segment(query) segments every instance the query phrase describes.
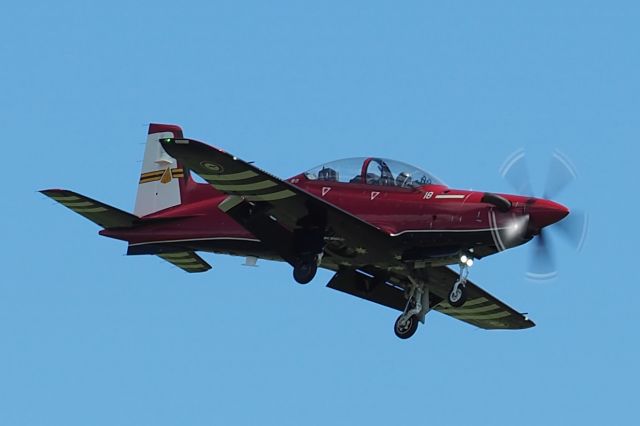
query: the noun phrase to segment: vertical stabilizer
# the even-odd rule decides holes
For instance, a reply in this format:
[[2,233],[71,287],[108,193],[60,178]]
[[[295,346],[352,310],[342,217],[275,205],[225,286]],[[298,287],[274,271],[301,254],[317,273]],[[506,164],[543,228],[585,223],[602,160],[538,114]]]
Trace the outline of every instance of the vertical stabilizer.
[[159,142],[160,138],[183,138],[182,129],[176,125],[150,124],[148,133],[135,205],[134,214],[140,217],[181,204],[181,186],[185,184],[185,171],[179,163],[164,150]]

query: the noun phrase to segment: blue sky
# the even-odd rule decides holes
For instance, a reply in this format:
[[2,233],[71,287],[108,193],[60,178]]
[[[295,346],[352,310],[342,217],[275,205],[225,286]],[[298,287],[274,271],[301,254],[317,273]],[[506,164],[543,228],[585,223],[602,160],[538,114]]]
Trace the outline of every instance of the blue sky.
[[[360,2],[108,2],[13,2],[2,5],[3,24],[0,28],[0,112],[6,155],[1,228],[3,277],[0,283],[0,425],[399,424],[633,424],[638,379],[637,286],[633,218],[637,207],[634,166],[639,152],[640,64],[637,2],[548,1]],[[284,178],[331,159],[371,154],[415,163],[445,180],[452,187],[511,192],[497,171],[505,158],[520,147],[526,150],[535,189],[542,191],[550,154],[557,148],[575,162],[580,177],[557,201],[590,212],[589,239],[580,254],[554,237],[560,275],[553,282],[533,283],[523,277],[530,248],[526,246],[475,263],[470,278],[538,322],[534,329],[517,332],[486,332],[433,313],[411,341],[401,341],[392,334],[396,312],[323,288],[331,274],[322,271],[309,286],[294,285],[288,265],[262,262],[258,269],[241,267],[242,259],[205,254],[215,269],[200,275],[188,275],[154,257],[125,257],[126,244],[97,236],[98,228],[35,192],[51,186],[72,189],[126,210],[132,210],[148,122],[182,124],[186,135],[222,147]]]

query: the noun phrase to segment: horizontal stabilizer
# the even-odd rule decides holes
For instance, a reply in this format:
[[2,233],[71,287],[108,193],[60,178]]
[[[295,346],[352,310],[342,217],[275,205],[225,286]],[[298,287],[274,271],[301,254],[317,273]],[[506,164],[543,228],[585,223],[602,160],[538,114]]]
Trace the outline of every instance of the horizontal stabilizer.
[[167,261],[189,273],[204,272],[212,268],[210,265],[193,251],[181,251],[183,252],[164,253],[158,254],[159,257]]
[[130,227],[140,218],[132,214],[113,207],[72,191],[59,189],[50,189],[39,191],[43,194],[91,221],[105,228]]

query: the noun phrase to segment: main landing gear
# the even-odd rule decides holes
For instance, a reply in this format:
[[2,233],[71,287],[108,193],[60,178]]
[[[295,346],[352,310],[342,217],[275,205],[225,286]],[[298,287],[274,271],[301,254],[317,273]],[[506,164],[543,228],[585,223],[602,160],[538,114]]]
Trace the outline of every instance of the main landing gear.
[[293,250],[296,254],[296,258],[292,264],[293,268],[293,276],[296,282],[300,284],[306,284],[313,280],[321,261],[324,251],[325,242],[324,238],[325,230],[325,226],[319,226],[318,223],[322,223],[322,218],[315,217],[312,215],[299,220],[301,228],[294,230],[293,240],[294,244]]
[[306,284],[310,282],[315,277],[317,270],[319,264],[321,259],[321,255],[316,255],[314,256],[307,256],[299,259],[294,265],[293,272],[293,276],[296,282],[300,284]]
[[429,309],[429,293],[422,285],[412,280],[407,302],[403,313],[397,319],[394,325],[394,331],[397,337],[401,339],[407,339],[414,335],[418,327],[420,321],[423,321],[424,317]]
[[407,339],[415,334],[418,327],[419,321],[415,315],[406,318],[402,314],[396,321],[394,325],[394,331],[397,337],[403,339]]
[[453,307],[462,307],[467,299],[466,288],[466,284],[469,272],[469,268],[473,265],[473,259],[463,254],[460,259],[460,274],[458,280],[454,284],[448,296],[448,303]]

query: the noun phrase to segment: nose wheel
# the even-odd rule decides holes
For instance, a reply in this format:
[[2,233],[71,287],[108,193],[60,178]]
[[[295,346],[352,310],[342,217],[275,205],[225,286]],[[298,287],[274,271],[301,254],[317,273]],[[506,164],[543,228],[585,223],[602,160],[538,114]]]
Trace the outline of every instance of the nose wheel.
[[473,260],[465,255],[462,255],[460,263],[460,272],[458,280],[457,279],[448,295],[448,303],[453,307],[462,307],[465,303],[467,299],[466,288],[466,284],[470,266],[473,264]]
[[462,307],[466,301],[467,297],[464,284],[457,281],[448,296],[448,300],[449,304],[453,307]]

